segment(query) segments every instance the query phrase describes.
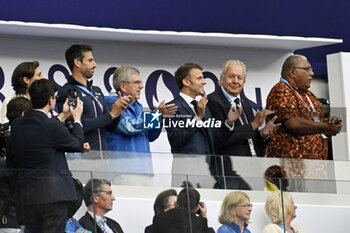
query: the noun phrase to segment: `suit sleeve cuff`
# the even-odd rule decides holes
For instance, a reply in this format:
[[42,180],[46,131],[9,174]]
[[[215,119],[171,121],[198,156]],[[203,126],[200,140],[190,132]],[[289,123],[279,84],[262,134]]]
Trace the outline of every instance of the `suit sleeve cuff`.
[[79,124],[83,129],[83,126],[81,122],[79,121],[74,121],[74,125],[75,123]]
[[234,125],[233,123],[231,127],[227,122],[227,121],[224,122],[225,126],[230,130],[228,131],[233,131],[234,129]]

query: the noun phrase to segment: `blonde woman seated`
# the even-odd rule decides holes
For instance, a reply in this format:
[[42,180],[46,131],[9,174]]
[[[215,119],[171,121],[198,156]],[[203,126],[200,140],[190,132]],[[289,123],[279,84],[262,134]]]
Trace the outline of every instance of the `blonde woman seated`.
[[265,205],[265,210],[267,214],[270,218],[272,223],[264,227],[263,233],[284,233],[284,226],[287,233],[304,233],[306,232],[299,227],[291,224],[292,220],[296,217],[296,212],[297,206],[295,206],[292,195],[288,192],[283,192],[284,211],[285,221],[285,227],[283,224],[282,203],[281,196],[281,191],[273,191],[267,198]]
[[218,229],[217,233],[250,233],[247,227],[250,217],[253,205],[250,203],[250,199],[248,195],[241,191],[236,191],[228,194],[225,198],[222,204],[221,208],[221,212],[219,218],[219,222],[223,225]]

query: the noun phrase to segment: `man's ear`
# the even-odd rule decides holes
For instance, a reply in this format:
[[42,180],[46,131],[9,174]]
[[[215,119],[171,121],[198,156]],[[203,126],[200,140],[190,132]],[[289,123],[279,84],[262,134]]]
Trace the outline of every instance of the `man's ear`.
[[295,69],[291,68],[289,72],[291,77],[294,77],[295,75]]
[[97,203],[98,203],[99,197],[98,195],[94,193],[94,202]]
[[125,83],[121,82],[119,87],[122,93],[125,93],[126,91],[126,87],[127,83]]
[[80,68],[82,62],[77,58],[75,58],[74,61],[74,66],[77,66],[75,67]]
[[30,81],[31,80],[27,77],[23,77],[24,84],[25,83],[28,85]]
[[221,74],[219,81],[219,82],[222,86],[224,79],[223,74],[222,76]]
[[177,208],[177,201],[174,202],[174,207]]
[[188,87],[190,85],[191,81],[186,78],[182,79],[182,82],[183,86]]
[[54,98],[50,97],[47,102],[48,105],[51,106],[53,105],[53,99]]

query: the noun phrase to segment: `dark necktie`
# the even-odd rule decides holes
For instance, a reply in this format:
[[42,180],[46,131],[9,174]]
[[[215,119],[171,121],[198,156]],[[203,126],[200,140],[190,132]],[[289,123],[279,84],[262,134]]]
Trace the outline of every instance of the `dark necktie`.
[[236,106],[238,109],[237,105],[241,105],[239,97],[238,99],[237,97],[234,101],[236,105]]
[[192,100],[191,103],[194,107],[195,112],[197,115],[197,106],[198,102],[196,100]]
[[246,118],[245,116],[244,109],[241,103],[240,98],[236,98],[234,101],[236,105],[237,110],[238,108],[237,104],[238,105],[240,105],[243,109],[242,113],[240,117],[242,120],[243,124],[247,124]]

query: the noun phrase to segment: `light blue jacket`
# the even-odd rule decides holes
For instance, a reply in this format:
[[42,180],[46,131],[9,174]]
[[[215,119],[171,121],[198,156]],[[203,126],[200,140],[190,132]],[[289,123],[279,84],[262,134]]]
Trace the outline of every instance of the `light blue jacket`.
[[[218,228],[217,233],[241,233],[239,225],[238,225],[233,222],[234,223],[228,224],[224,224],[220,227]],[[244,228],[243,233],[251,233],[250,230],[249,231],[247,227],[248,225],[249,224],[244,224]]]

